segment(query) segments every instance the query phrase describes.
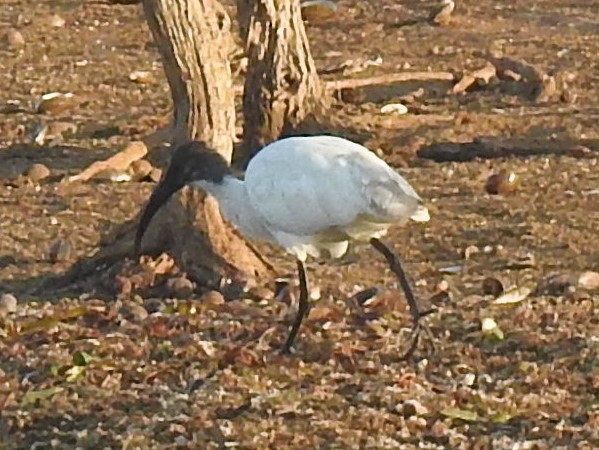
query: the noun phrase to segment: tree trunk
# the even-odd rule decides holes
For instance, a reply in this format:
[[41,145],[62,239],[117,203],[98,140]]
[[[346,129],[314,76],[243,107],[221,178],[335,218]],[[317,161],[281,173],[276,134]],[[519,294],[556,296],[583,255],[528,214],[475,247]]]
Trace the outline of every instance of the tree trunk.
[[[161,55],[174,104],[173,148],[188,140],[202,140],[230,161],[232,155],[235,124],[234,94],[230,67],[228,59],[231,49],[230,19],[218,0],[143,0],[145,15]],[[230,276],[238,273],[249,276],[261,276],[269,272],[268,265],[221,217],[216,201],[190,189],[185,189],[176,201],[171,201],[155,219],[145,239],[144,250],[152,252],[167,251],[180,262],[182,268],[203,284],[214,285],[224,275]]]
[[242,34],[247,33],[248,68],[244,87],[243,110],[244,115],[243,154],[240,159],[246,162],[261,148],[296,127],[323,104],[323,91],[310,50],[298,0],[238,0],[238,15]]
[[217,0],[144,0],[143,5],[147,21],[161,55],[174,104],[174,144],[179,144],[188,140],[201,139],[227,159],[231,160],[235,127],[235,115],[231,73],[228,58],[231,49],[230,22],[229,17]]

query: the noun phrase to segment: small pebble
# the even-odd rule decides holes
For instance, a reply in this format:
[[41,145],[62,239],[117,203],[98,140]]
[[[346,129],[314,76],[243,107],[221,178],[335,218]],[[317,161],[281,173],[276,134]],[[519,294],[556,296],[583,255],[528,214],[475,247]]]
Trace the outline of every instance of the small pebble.
[[141,305],[137,303],[133,302],[128,302],[122,306],[119,312],[126,320],[134,322],[135,321],[142,321],[146,319],[149,314],[147,310]]
[[46,166],[42,164],[36,163],[31,166],[24,174],[30,181],[37,182],[43,180],[49,177],[51,174],[50,170]]
[[492,195],[503,195],[512,193],[516,190],[517,186],[517,177],[513,172],[509,172],[505,170],[501,170],[499,173],[491,175],[487,180],[485,187],[486,192]]
[[156,82],[155,78],[151,72],[147,71],[141,71],[137,70],[130,73],[129,78],[129,80],[135,83],[140,84],[150,84]]
[[274,294],[272,290],[265,287],[256,286],[258,287],[254,287],[249,290],[249,295],[256,300],[270,300],[274,298]]
[[416,416],[411,416],[405,421],[405,425],[409,432],[414,435],[421,432],[426,428],[427,422],[425,418]]
[[471,246],[466,247],[464,251],[464,259],[469,260],[467,259],[471,259],[471,256],[480,252],[480,250],[477,246],[473,245],[469,245]]
[[599,272],[587,271],[580,275],[578,282],[579,287],[588,290],[599,290]]
[[63,27],[65,25],[66,21],[60,16],[56,14],[53,14],[49,19],[49,23],[52,27],[59,28]]
[[301,3],[301,10],[302,18],[310,22],[319,22],[328,20],[332,18],[336,15],[338,9],[338,5],[332,1],[328,0],[306,0]]
[[472,373],[469,373],[465,375],[463,379],[463,384],[467,386],[473,386],[476,380],[476,375]]
[[19,48],[24,46],[25,44],[25,40],[22,34],[22,33],[15,29],[9,29],[6,35],[6,39],[10,48]]
[[159,312],[163,305],[163,301],[157,298],[149,298],[151,299],[147,299],[144,301],[144,305],[145,309],[151,314],[154,313]]
[[442,420],[438,420],[431,426],[430,430],[432,436],[439,438],[446,438],[449,433],[450,430],[447,424],[445,424]]
[[194,290],[194,284],[190,280],[185,277],[178,277],[176,278],[172,278],[167,281],[166,286],[169,292],[169,294],[177,298],[187,298],[191,296]]
[[1,310],[7,313],[12,313],[17,310],[18,300],[14,295],[9,293],[5,293],[0,296],[0,310]]
[[133,162],[130,166],[130,170],[132,174],[133,180],[139,181],[145,178],[151,174],[153,167],[149,161],[145,160],[138,160]]
[[503,293],[505,289],[502,282],[498,279],[494,277],[486,277],[482,283],[482,290],[485,295],[490,295],[497,296]]
[[447,280],[443,280],[438,283],[437,288],[438,291],[442,291],[444,292],[449,291],[449,284]]
[[158,168],[153,168],[149,174],[149,178],[154,182],[159,182],[162,176],[162,170]]
[[220,305],[225,303],[225,299],[223,295],[219,292],[214,290],[212,290],[203,295],[200,301],[203,303],[210,305]]
[[417,400],[406,400],[403,404],[402,412],[405,418],[413,416],[420,416],[428,414],[428,409],[424,406]]
[[417,413],[415,406],[411,403],[405,402],[402,406],[401,411],[405,418],[407,418],[416,415]]

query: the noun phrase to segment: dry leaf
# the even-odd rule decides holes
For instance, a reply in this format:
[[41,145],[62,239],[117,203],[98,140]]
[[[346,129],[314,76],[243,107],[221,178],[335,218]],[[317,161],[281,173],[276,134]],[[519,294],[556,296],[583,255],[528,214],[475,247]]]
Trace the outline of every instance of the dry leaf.
[[473,422],[479,420],[478,414],[474,411],[467,410],[455,407],[450,407],[442,410],[441,414],[447,417],[454,419],[458,419],[469,422]]
[[531,288],[523,286],[518,288],[511,289],[505,292],[496,299],[494,300],[493,304],[498,305],[514,304],[519,303],[526,299],[532,292]]
[[504,339],[504,333],[493,318],[486,317],[482,320],[481,325],[481,330],[484,335],[491,336],[495,336],[497,339],[502,340]]

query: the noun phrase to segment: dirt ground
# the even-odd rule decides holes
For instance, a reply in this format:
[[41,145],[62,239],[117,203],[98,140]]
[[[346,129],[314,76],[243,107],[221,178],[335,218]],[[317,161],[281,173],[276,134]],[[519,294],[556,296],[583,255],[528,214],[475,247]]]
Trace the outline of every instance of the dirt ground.
[[[599,448],[599,143],[599,9],[587,0],[543,0],[520,2],[485,0],[459,2],[451,24],[436,27],[426,21],[433,2],[340,0],[336,18],[308,26],[313,52],[324,79],[356,78],[405,71],[450,71],[458,76],[485,66],[491,52],[529,63],[560,82],[548,98],[532,98],[518,89],[518,81],[492,80],[457,96],[450,93],[452,82],[400,83],[350,93],[332,107],[345,126],[336,132],[364,143],[398,168],[422,196],[431,210],[431,222],[395,229],[387,239],[403,257],[419,298],[440,308],[427,319],[437,347],[433,353],[424,346],[408,362],[397,359],[410,323],[403,296],[383,261],[370,248],[358,247],[342,263],[311,262],[308,272],[319,300],[303,328],[295,356],[282,356],[275,350],[284,338],[293,313],[284,302],[272,300],[272,284],[224,304],[216,293],[125,298],[111,293],[112,274],[100,265],[89,282],[72,286],[57,279],[76,262],[97,252],[102,237],[117,225],[136,216],[154,183],[99,180],[65,185],[60,180],[146,136],[165,123],[171,105],[168,89],[139,5],[112,4],[101,0],[42,0],[33,5],[25,0],[2,0],[0,30],[18,29],[25,42],[0,36],[0,294],[7,294],[0,305],[0,449],[95,448],[389,449],[406,448],[546,449]],[[495,149],[493,158],[441,163],[417,156],[449,144],[469,144],[451,146],[463,155],[482,147]],[[31,109],[41,94],[56,91],[73,93],[82,101],[61,113],[36,113]],[[491,195],[484,191],[487,178],[502,169],[515,174],[518,186],[511,194]],[[40,124],[68,129],[72,132],[33,145],[31,135]],[[360,309],[345,300],[358,290],[374,285],[382,292]],[[49,167],[50,176],[36,183],[19,176],[36,162]],[[294,264],[277,250],[264,249],[284,276]],[[528,290],[529,295],[505,305],[497,289]],[[380,113],[381,106],[401,101],[409,107],[406,115]],[[139,85],[128,78],[136,70],[150,71],[155,81]]]

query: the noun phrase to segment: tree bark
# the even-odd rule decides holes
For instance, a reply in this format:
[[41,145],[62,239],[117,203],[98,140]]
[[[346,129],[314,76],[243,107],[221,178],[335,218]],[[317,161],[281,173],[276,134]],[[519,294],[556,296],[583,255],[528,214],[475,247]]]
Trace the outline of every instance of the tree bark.
[[238,14],[242,36],[247,33],[246,43],[248,58],[248,68],[245,81],[243,103],[244,122],[243,141],[243,154],[240,159],[246,163],[259,149],[293,129],[324,105],[323,91],[310,50],[298,0],[238,0]]
[[228,58],[231,50],[230,20],[226,12],[217,0],[143,0],[146,19],[162,58],[174,105],[174,144],[179,144],[188,140],[201,139],[230,161],[232,155],[235,118],[233,86]]
[[[173,148],[189,140],[202,140],[231,162],[235,129],[235,116],[233,83],[228,59],[231,51],[230,19],[218,0],[143,0],[144,13],[162,58],[174,105]],[[269,265],[221,217],[216,201],[190,189],[184,189],[176,201],[171,201],[155,218],[144,241],[144,250],[154,253],[167,250],[183,268],[202,284],[213,285],[224,275],[262,276],[269,272]]]

